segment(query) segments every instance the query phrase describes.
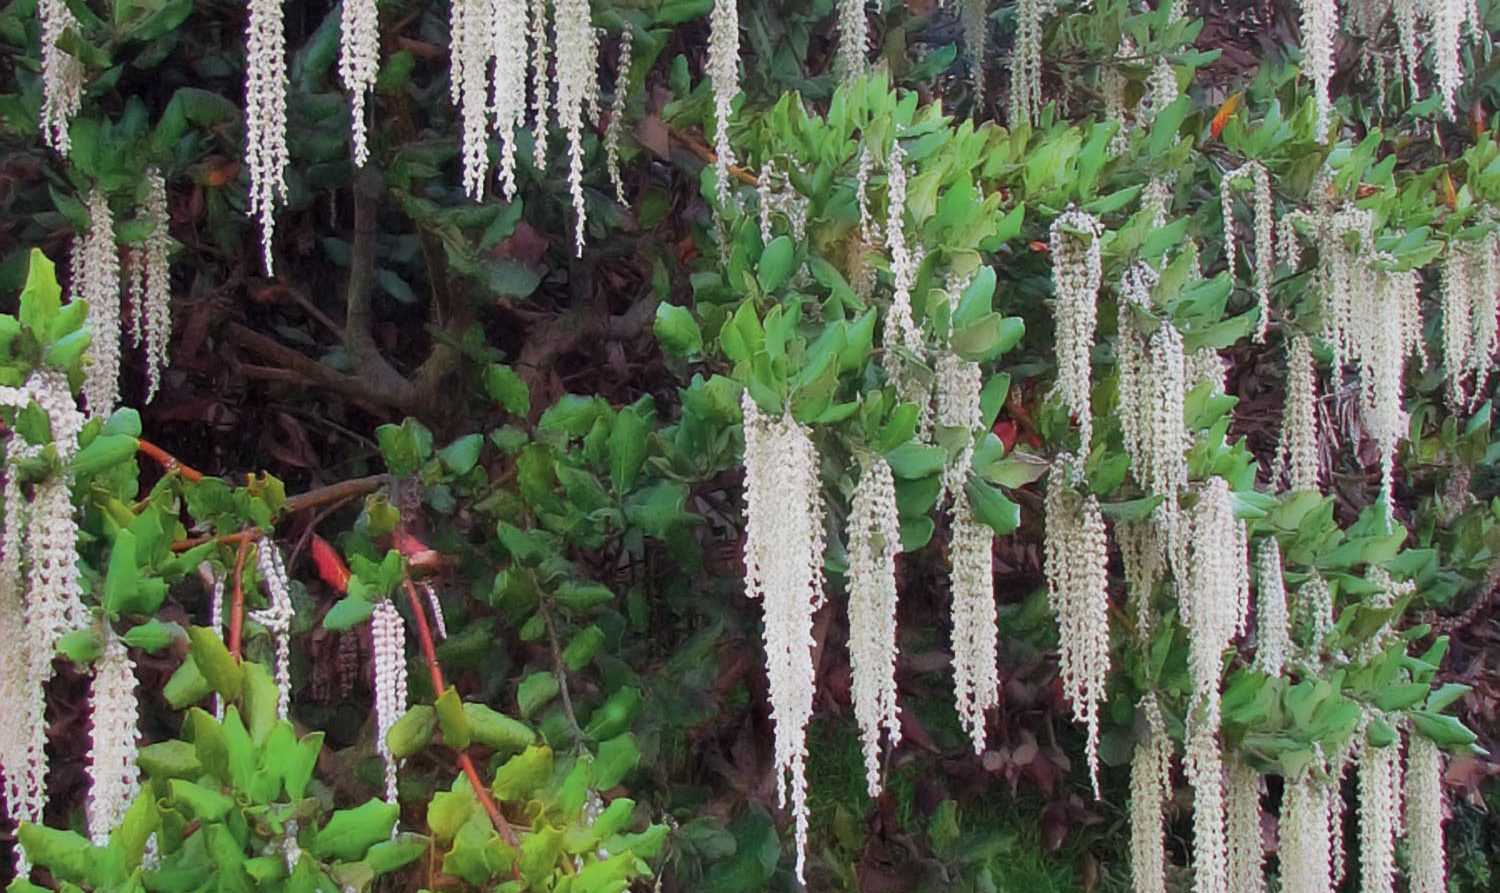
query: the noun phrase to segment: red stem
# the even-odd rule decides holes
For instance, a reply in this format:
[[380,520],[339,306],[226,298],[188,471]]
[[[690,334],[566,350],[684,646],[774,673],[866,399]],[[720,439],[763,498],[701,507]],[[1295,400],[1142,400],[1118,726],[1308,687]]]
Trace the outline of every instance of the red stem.
[[174,456],[152,443],[144,439],[138,439],[138,451],[144,454],[158,463],[169,473],[175,471],[188,481],[195,482],[202,480],[204,476],[202,472],[183,463]]
[[241,646],[244,611],[243,571],[250,544],[253,540],[252,531],[241,531],[234,570],[233,583],[233,596],[229,621],[228,650],[237,660],[241,655]]
[[[426,615],[424,604],[409,576],[402,580],[416,625],[419,642],[429,670],[435,694],[441,695],[446,688],[440,665],[436,656],[434,641]],[[505,842],[513,848],[518,846],[518,841],[509,823],[505,818],[481,778],[467,750],[459,750],[456,757],[458,766],[468,779],[478,799]],[[519,879],[519,868],[513,864],[513,874]]]

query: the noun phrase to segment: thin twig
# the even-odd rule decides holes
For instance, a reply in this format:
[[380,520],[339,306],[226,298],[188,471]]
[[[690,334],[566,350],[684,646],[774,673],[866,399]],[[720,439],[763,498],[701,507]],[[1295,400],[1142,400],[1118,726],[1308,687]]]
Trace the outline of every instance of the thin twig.
[[[681,143],[693,153],[708,164],[717,164],[717,154],[711,149],[698,140],[682,131],[675,128],[669,128],[671,138]],[[759,184],[757,176],[749,170],[731,163],[728,167],[730,174],[745,184],[753,187]]]
[[584,735],[577,720],[572,703],[567,680],[566,668],[563,662],[558,638],[551,614],[546,605],[542,603],[540,610],[547,630],[555,672],[558,678],[560,694],[565,715],[574,737],[575,747],[582,747]]
[[198,482],[206,476],[200,471],[183,463],[173,455],[145,439],[138,439],[138,451],[152,459],[162,466],[168,474],[175,472],[190,482]]
[[252,528],[242,532],[243,536],[240,538],[233,575],[233,594],[229,624],[229,640],[227,645],[231,655],[238,659],[241,654],[241,646],[245,598],[243,584],[243,572],[250,545],[259,534]]
[[[426,661],[435,694],[441,695],[446,689],[442,671],[436,655],[434,642],[423,604],[410,577],[403,578],[403,586],[407,595],[417,628],[418,639]],[[467,750],[458,750],[456,763],[468,779],[478,799],[505,842],[513,848],[519,846],[516,835],[483,782]],[[519,876],[518,867],[513,863],[513,875]]]

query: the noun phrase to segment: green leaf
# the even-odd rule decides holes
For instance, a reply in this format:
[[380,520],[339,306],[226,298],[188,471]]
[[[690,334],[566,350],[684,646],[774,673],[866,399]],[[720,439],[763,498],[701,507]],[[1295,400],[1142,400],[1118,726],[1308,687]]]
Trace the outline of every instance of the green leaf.
[[517,751],[530,746],[536,742],[536,733],[526,725],[504,714],[478,703],[465,702],[462,708],[475,742],[501,752]]
[[244,680],[242,704],[244,717],[247,721],[252,740],[258,746],[263,745],[277,723],[280,695],[277,685],[265,667],[255,662],[242,663],[244,671]]
[[163,689],[163,697],[171,708],[180,709],[199,702],[212,691],[212,687],[197,666],[191,652],[169,679]]
[[440,451],[438,455],[444,466],[455,475],[465,475],[476,466],[485,439],[481,434],[473,433],[459,438]]
[[421,835],[400,832],[395,838],[377,843],[370,847],[364,859],[365,863],[376,876],[391,873],[415,861],[427,851],[429,844],[428,838]]
[[702,351],[702,332],[692,314],[687,308],[663,302],[657,305],[655,321],[653,327],[656,337],[668,353],[682,357],[693,357]]
[[497,770],[492,786],[495,796],[503,801],[521,800],[529,797],[552,777],[553,754],[551,749],[544,744],[529,747],[523,752],[512,757]]
[[61,306],[61,290],[57,280],[54,265],[40,249],[32,248],[26,283],[20,295],[18,316],[22,324],[30,329],[40,339],[48,332],[51,321],[59,313]]
[[78,478],[87,478],[131,460],[137,452],[139,442],[136,437],[119,434],[102,434],[75,454],[69,464],[69,472]]
[[87,883],[91,878],[101,851],[90,844],[87,838],[73,831],[56,829],[21,821],[17,831],[17,837],[31,864],[45,866],[57,879],[79,883]]
[[190,742],[174,739],[143,746],[137,751],[137,765],[151,778],[195,778],[203,772],[203,766],[198,757],[196,747]]
[[553,597],[558,605],[571,611],[586,611],[597,606],[611,602],[614,598],[614,593],[608,588],[600,584],[592,582],[567,581],[559,586]]
[[439,697],[434,704],[439,724],[442,730],[445,745],[461,751],[471,743],[471,731],[465,716],[461,699],[456,689],[450,685]]
[[72,630],[57,641],[57,651],[76,665],[85,666],[92,663],[104,653],[104,643],[97,632],[91,628]]
[[233,701],[239,698],[243,682],[243,669],[230,653],[216,632],[206,627],[190,626],[187,631],[191,644],[191,653],[198,668],[210,686],[228,701]]
[[773,293],[788,281],[793,271],[796,252],[792,241],[786,234],[773,239],[764,249],[757,266],[757,280],[763,292],[769,295]]
[[399,806],[376,799],[370,799],[359,807],[335,811],[327,823],[316,835],[308,848],[318,858],[335,858],[347,861],[362,859],[370,846],[388,840],[399,816]]
[[153,654],[157,653],[177,641],[186,639],[185,631],[178,625],[153,619],[133,627],[121,637],[127,646]]
[[562,657],[565,666],[570,670],[576,672],[589,664],[605,642],[604,632],[597,626],[592,624],[577,633],[563,650]]
[[597,739],[612,737],[625,731],[639,710],[641,703],[641,694],[639,689],[627,686],[616,691],[591,715],[584,731],[592,738]]
[[1429,687],[1424,684],[1407,684],[1383,687],[1372,694],[1375,705],[1384,712],[1402,710],[1423,702],[1429,694]]
[[333,631],[341,631],[348,630],[368,619],[373,613],[374,605],[362,597],[355,595],[348,595],[336,602],[323,617],[323,628]]
[[487,394],[503,408],[514,415],[524,416],[529,414],[531,406],[529,389],[519,375],[508,366],[496,362],[486,368],[484,382]]
[[972,476],[964,488],[969,499],[971,508],[976,518],[991,527],[997,536],[1005,536],[1015,531],[1020,523],[1020,510],[1018,505],[1007,498],[996,488]]
[[391,727],[387,733],[386,743],[393,756],[399,759],[407,758],[421,751],[430,743],[437,725],[436,711],[430,705],[414,705],[407,710]]
[[940,447],[908,442],[885,453],[885,457],[896,477],[904,479],[922,478],[939,473],[946,463],[946,452]]
[[617,493],[623,494],[632,489],[648,452],[649,425],[634,407],[626,407],[616,415],[608,440],[609,465],[611,479]]
[[544,880],[551,876],[562,849],[562,831],[546,825],[535,829],[521,842],[521,855],[519,867],[523,880],[535,888],[540,888]]
[[593,788],[600,790],[607,790],[619,784],[629,772],[633,771],[639,763],[641,755],[634,735],[630,733],[625,733],[604,741],[599,745],[598,754],[591,767],[593,775]]
[[996,277],[994,269],[987,265],[980,267],[962,293],[952,319],[953,329],[962,329],[986,316],[993,308],[993,296],[996,285]]
[[950,343],[952,350],[965,360],[976,362],[985,362],[1013,348],[1023,336],[1025,329],[1024,322],[1018,317],[1001,317],[998,313],[990,312],[980,317],[974,322],[959,330],[954,332]]
[[228,796],[195,783],[181,778],[169,779],[170,796],[177,806],[185,807],[192,816],[203,821],[211,822],[223,819],[234,805],[234,801]]
[[536,711],[551,701],[560,692],[560,684],[552,672],[537,672],[528,676],[520,683],[517,693],[517,702],[521,717],[526,720],[535,715]]
[[1427,711],[1411,711],[1408,715],[1417,731],[1442,747],[1451,749],[1470,746],[1477,740],[1477,736],[1455,717],[1435,714]]

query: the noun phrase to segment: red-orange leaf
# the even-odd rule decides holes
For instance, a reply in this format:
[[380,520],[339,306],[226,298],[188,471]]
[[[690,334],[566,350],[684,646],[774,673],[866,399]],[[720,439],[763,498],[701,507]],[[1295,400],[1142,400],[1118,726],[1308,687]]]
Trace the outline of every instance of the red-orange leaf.
[[1211,134],[1214,139],[1218,139],[1229,120],[1241,105],[1243,98],[1243,92],[1236,92],[1227,98],[1217,111],[1211,123]]
[[311,554],[319,576],[323,581],[337,592],[342,593],[346,591],[351,574],[338,552],[321,536],[313,535],[311,545]]

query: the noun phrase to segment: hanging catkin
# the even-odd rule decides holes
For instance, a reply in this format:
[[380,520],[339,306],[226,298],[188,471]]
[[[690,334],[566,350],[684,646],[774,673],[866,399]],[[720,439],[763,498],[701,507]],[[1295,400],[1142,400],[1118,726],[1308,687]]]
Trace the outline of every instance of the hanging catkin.
[[340,79],[350,94],[351,135],[353,146],[353,158],[356,166],[363,166],[368,159],[367,132],[365,117],[365,108],[369,92],[373,90],[379,67],[379,24],[376,0],[343,0],[341,15],[339,70]]
[[900,532],[893,474],[887,461],[875,454],[865,466],[854,493],[847,528],[849,615],[849,648],[852,676],[852,699],[862,738],[868,789],[872,798],[880,796],[880,762],[882,737],[894,745],[900,736],[895,670],[897,654],[896,627],[897,586],[895,560],[900,551]]
[[1078,210],[1069,210],[1053,221],[1050,232],[1050,246],[1055,297],[1053,310],[1056,326],[1058,369],[1054,391],[1078,424],[1082,449],[1086,454],[1092,441],[1091,388],[1091,357],[1097,320],[1097,299],[1101,280],[1100,223],[1094,216]]
[[245,160],[250,179],[249,212],[259,220],[264,270],[267,276],[273,275],[273,244],[276,206],[287,201],[285,173],[289,158],[287,143],[287,93],[286,52],[282,0],[248,0],[246,56],[247,60],[245,118],[246,141]]
[[1099,795],[1098,774],[1099,708],[1105,697],[1105,684],[1110,664],[1109,645],[1108,543],[1103,517],[1095,495],[1080,496],[1074,488],[1081,475],[1081,464],[1073,457],[1065,454],[1054,463],[1048,479],[1045,506],[1046,531],[1044,565],[1050,604],[1058,624],[1062,686],[1071,703],[1074,719],[1087,727],[1086,755],[1096,799]]
[[815,684],[812,656],[812,615],[824,602],[824,516],[818,452],[807,429],[787,414],[778,418],[763,414],[747,391],[743,397],[746,525],[744,549],[747,597],[761,602],[764,613],[764,633],[772,717],[775,725],[775,767],[779,802],[790,807],[796,822],[796,871],[800,883],[805,863],[808,820],[806,777],[806,727],[811,717]]

